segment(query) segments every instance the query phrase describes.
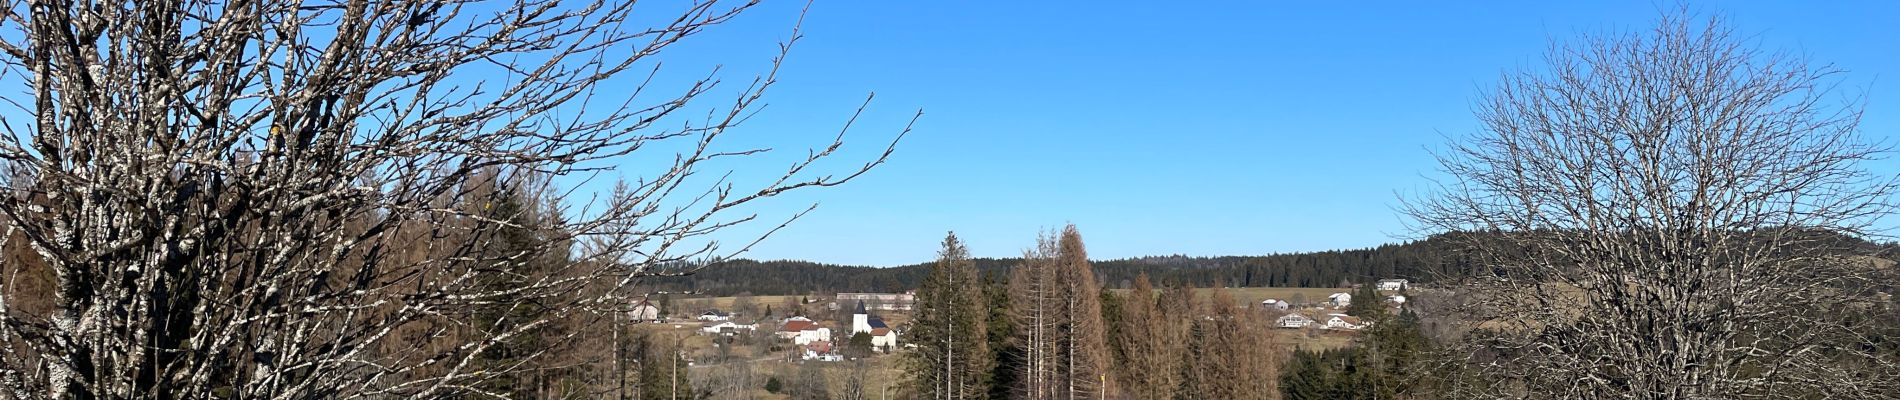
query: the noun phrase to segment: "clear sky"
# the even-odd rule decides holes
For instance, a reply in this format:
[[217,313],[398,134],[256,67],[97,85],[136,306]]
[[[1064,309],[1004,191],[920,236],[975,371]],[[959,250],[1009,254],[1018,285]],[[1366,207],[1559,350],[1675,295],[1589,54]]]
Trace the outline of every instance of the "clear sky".
[[[731,250],[815,202],[820,207],[742,257],[883,266],[932,260],[945,232],[956,231],[979,257],[1017,256],[1040,232],[1076,223],[1096,260],[1161,254],[1244,255],[1366,247],[1413,238],[1395,209],[1401,195],[1422,192],[1436,173],[1429,152],[1450,136],[1477,129],[1470,105],[1507,70],[1536,64],[1549,43],[1586,33],[1646,29],[1678,3],[1670,1],[1507,2],[1324,2],[1246,1],[1216,2],[819,0],[812,4],[799,41],[760,113],[726,137],[725,149],[772,147],[774,153],[713,165],[705,176],[731,168],[742,183],[780,170],[830,138],[869,92],[878,96],[829,170],[846,170],[874,155],[919,108],[926,113],[887,164],[842,187],[799,192],[735,211],[762,219],[716,235]],[[1735,29],[1771,48],[1797,51],[1845,70],[1845,94],[1864,96],[1863,131],[1872,138],[1900,145],[1900,2],[1887,0],[1847,1],[1705,1],[1688,3],[1697,12],[1727,16]],[[657,85],[679,87],[720,66],[727,83],[694,106],[716,107],[767,66],[807,3],[796,0],[768,0],[726,25],[717,26],[662,53]],[[621,170],[585,184],[580,193],[605,191],[613,178],[634,178],[671,159],[664,148],[622,159]],[[680,6],[641,2],[645,18],[667,17]],[[1873,168],[1900,174],[1900,160],[1886,160]],[[0,89],[21,91],[22,80],[0,78]],[[16,109],[4,107],[0,117],[17,118]]]
[[[1534,63],[1551,40],[1594,31],[1646,28],[1670,5],[1660,2],[1370,2],[1179,2],[854,1],[822,0],[812,6],[805,32],[765,110],[736,140],[769,145],[802,157],[801,144],[821,144],[869,91],[879,95],[845,156],[863,159],[919,107],[927,113],[889,164],[843,187],[794,195],[748,210],[777,218],[817,201],[819,209],[745,256],[864,265],[893,265],[931,260],[945,231],[959,232],[978,257],[1019,255],[1039,231],[1077,223],[1097,259],[1152,255],[1246,255],[1373,246],[1412,237],[1395,211],[1399,195],[1422,190],[1435,169],[1427,151],[1449,135],[1475,129],[1469,105],[1507,69]],[[1900,1],[1722,2],[1690,6],[1731,17],[1735,27],[1772,47],[1793,49],[1846,69],[1851,91],[1866,94],[1868,135],[1884,139],[1900,126]],[[737,71],[754,71],[789,30],[802,2],[767,1],[756,10],[665,55],[669,67],[689,72],[718,61]],[[763,158],[750,167],[782,168],[782,162]]]

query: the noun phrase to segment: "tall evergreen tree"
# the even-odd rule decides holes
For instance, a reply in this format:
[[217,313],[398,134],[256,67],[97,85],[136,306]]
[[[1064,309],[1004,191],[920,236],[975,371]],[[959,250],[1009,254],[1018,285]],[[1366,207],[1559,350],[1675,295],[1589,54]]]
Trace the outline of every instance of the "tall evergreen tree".
[[638,336],[640,341],[636,346],[640,354],[639,384],[640,400],[685,400],[697,398],[690,374],[690,368],[682,353],[677,341],[669,341],[649,333]]
[[991,348],[991,369],[989,375],[988,397],[992,399],[1010,399],[1020,383],[1018,371],[1023,370],[1023,355],[1020,343],[1016,338],[1017,330],[1014,316],[1011,311],[1011,296],[1007,280],[999,281],[986,276],[984,286],[989,308],[987,341]]
[[919,347],[911,354],[909,367],[917,393],[921,398],[951,400],[988,398],[987,377],[990,371],[991,354],[987,344],[989,333],[986,328],[989,311],[981,282],[965,247],[952,232],[944,239],[938,260],[917,292],[915,318],[912,324],[911,342]]
[[[568,262],[566,243],[549,227],[557,225],[552,211],[541,209],[537,199],[529,193],[525,177],[509,183],[498,170],[490,170],[465,184],[475,202],[461,205],[470,209],[472,229],[483,248],[472,258],[475,284],[484,292],[498,294],[473,310],[473,328],[489,336],[522,328],[523,324],[547,317],[550,311],[542,300],[509,289],[522,287],[549,276],[553,269]],[[486,348],[477,359],[497,377],[483,381],[481,391],[506,394],[519,398],[538,397],[552,370],[531,364],[536,356],[557,345],[562,332],[553,332],[555,323],[513,334]]]
[[1375,323],[1387,316],[1385,301],[1377,291],[1372,283],[1365,283],[1359,285],[1352,295],[1351,302],[1347,309],[1347,314]]

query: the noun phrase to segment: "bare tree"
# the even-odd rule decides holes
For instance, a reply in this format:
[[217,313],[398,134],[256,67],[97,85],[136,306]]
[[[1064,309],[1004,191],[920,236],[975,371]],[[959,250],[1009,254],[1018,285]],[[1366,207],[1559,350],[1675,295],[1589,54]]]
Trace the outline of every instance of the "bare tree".
[[1015,389],[1014,397],[1036,400],[1057,398],[1055,358],[1058,350],[1056,329],[1060,324],[1058,318],[1057,271],[1054,260],[1054,240],[1039,236],[1037,248],[1025,250],[1021,264],[1012,267],[1007,285],[1011,308],[1010,313],[1013,319],[1022,358],[1017,371],[1011,371],[1019,376],[1016,380],[1020,387]]
[[1483,130],[1453,143],[1438,158],[1450,178],[1435,197],[1409,203],[1407,210],[1429,232],[1453,232],[1487,268],[1455,286],[1469,302],[1458,310],[1476,331],[1464,340],[1459,362],[1480,376],[1457,397],[1612,398],[1895,398],[1900,384],[1900,356],[1876,346],[1867,313],[1879,311],[1876,289],[1894,270],[1877,267],[1856,244],[1876,232],[1871,224],[1891,211],[1892,178],[1868,173],[1861,163],[1880,157],[1885,150],[1858,138],[1859,106],[1837,100],[1838,70],[1783,52],[1767,51],[1737,36],[1721,21],[1676,14],[1649,31],[1588,36],[1576,42],[1554,45],[1543,68],[1507,74],[1497,89],[1477,106]]
[[1182,367],[1187,375],[1181,395],[1188,398],[1231,399],[1274,399],[1279,397],[1279,355],[1285,350],[1272,341],[1272,328],[1263,321],[1261,314],[1243,309],[1225,289],[1212,289],[1204,312],[1196,313],[1202,316],[1181,323],[1188,325],[1195,334],[1187,338],[1183,351],[1192,360]]
[[[1162,310],[1156,291],[1146,273],[1141,273],[1135,280],[1121,309],[1123,316],[1117,320],[1122,325],[1113,339],[1113,348],[1120,356],[1121,367],[1116,369],[1119,381],[1131,398],[1143,399],[1174,398],[1181,390],[1182,369],[1188,365],[1187,345],[1190,339],[1186,333],[1194,314],[1190,304],[1178,304],[1188,309]],[[1187,288],[1170,291],[1176,295],[1170,298],[1192,302],[1191,295],[1179,296]]]
[[1013,268],[1009,284],[1011,311],[1015,318],[1023,359],[1018,372],[1021,397],[1031,399],[1076,399],[1100,397],[1105,391],[1108,356],[1099,300],[1099,290],[1078,231],[1071,224],[1060,233],[1040,236],[1036,248],[1026,251],[1023,263]]
[[[657,65],[660,52],[708,28],[731,20],[752,5],[699,1],[671,10],[610,1],[485,3],[454,0],[91,3],[0,0],[0,102],[18,111],[5,120],[0,156],[9,172],[0,202],[8,248],[30,248],[34,260],[7,261],[7,275],[52,276],[51,302],[35,310],[10,287],[0,293],[0,398],[418,398],[510,395],[484,390],[486,381],[533,372],[523,364],[546,353],[512,355],[519,363],[481,362],[489,350],[553,324],[585,326],[629,301],[628,287],[643,275],[693,273],[656,267],[741,253],[757,240],[722,247],[709,235],[755,219],[734,209],[793,190],[838,185],[882,164],[893,148],[887,145],[863,163],[828,172],[821,161],[837,158],[854,113],[833,138],[760,181],[736,178],[714,162],[768,153],[721,140],[758,110],[799,30],[782,43],[770,69],[732,89],[735,98],[701,99],[730,85],[713,74],[686,84],[666,84]],[[548,209],[528,247],[498,247],[522,219],[492,211],[492,204],[518,193],[531,193]],[[575,190],[624,162],[642,166],[610,194]],[[530,305],[542,310],[532,314],[505,312],[497,323],[471,323],[480,310],[511,310]],[[481,171],[494,171],[497,191],[466,184]],[[548,254],[564,255],[554,264],[527,268]]]

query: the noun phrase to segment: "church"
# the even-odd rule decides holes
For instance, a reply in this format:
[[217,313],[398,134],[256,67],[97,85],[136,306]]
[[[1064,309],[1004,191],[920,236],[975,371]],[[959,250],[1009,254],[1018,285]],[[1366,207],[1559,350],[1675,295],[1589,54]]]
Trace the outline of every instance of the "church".
[[880,319],[872,317],[868,314],[864,301],[860,300],[857,305],[853,318],[852,335],[859,333],[868,333],[872,339],[871,344],[874,349],[886,352],[897,347],[897,333],[891,329]]

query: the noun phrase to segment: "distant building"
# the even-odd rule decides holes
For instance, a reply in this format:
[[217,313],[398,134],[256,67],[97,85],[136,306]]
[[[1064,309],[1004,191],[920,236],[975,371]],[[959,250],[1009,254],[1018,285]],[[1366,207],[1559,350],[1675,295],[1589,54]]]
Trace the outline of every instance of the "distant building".
[[1366,326],[1359,318],[1343,314],[1339,314],[1335,313],[1326,315],[1317,321],[1323,329],[1356,330],[1362,329]]
[[701,327],[702,332],[709,334],[716,334],[733,335],[740,331],[751,331],[756,329],[756,324],[740,324],[730,321],[723,321],[716,324],[708,324]]
[[1342,292],[1340,293],[1335,293],[1328,296],[1328,302],[1337,307],[1346,307],[1350,305],[1352,298],[1352,294]]
[[1392,295],[1387,298],[1389,303],[1402,306],[1407,300],[1406,296],[1402,295]]
[[697,319],[701,321],[726,321],[731,319],[731,315],[727,313],[717,310],[709,310],[700,314]]
[[1290,313],[1280,317],[1276,321],[1276,326],[1283,328],[1302,328],[1306,327],[1314,322],[1311,318],[1305,316],[1297,313]]
[[830,341],[831,330],[820,326],[811,320],[801,317],[793,317],[785,321],[776,334],[779,338],[789,340],[798,345],[806,345],[813,342]]
[[803,360],[828,362],[843,361],[844,357],[834,352],[832,343],[828,341],[817,341],[806,344],[802,357]]
[[1266,299],[1261,302],[1263,308],[1271,310],[1287,310],[1290,304],[1285,301],[1277,299]]
[[1383,291],[1396,291],[1408,289],[1410,283],[1405,279],[1383,279],[1376,282],[1376,289]]
[[853,316],[853,327],[852,334],[867,333],[872,336],[872,348],[883,349],[894,348],[897,344],[897,333],[891,329],[879,318],[874,318],[869,315],[865,302],[860,301]]
[[915,301],[913,293],[839,293],[836,297],[836,305],[849,305],[853,303],[864,303],[869,310],[896,311],[907,311],[912,309]]
[[646,298],[642,297],[630,308],[628,314],[629,318],[633,323],[652,322],[661,322],[660,317],[660,309],[651,303]]

